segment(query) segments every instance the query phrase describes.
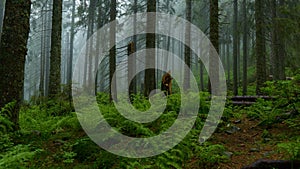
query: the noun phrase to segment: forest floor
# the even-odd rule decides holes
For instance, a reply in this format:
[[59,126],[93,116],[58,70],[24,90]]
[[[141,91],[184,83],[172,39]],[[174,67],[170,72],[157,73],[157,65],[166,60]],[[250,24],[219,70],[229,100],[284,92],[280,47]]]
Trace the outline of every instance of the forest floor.
[[[273,124],[272,127],[267,128],[258,124],[262,121],[258,120],[252,120],[246,117],[246,115],[241,115],[239,119],[235,118],[229,119],[230,127],[223,127],[215,132],[209,140],[210,143],[223,145],[226,149],[226,152],[230,154],[230,160],[226,162],[220,163],[212,168],[225,169],[239,169],[252,163],[260,159],[268,159],[277,160],[288,159],[288,155],[278,151],[277,143],[289,142],[289,138],[296,135],[300,135],[300,132],[288,127],[288,125],[284,123]],[[44,148],[52,153],[49,154],[55,154],[57,150],[57,145],[58,143],[53,140],[49,140]],[[187,164],[188,168],[200,169],[195,160],[191,160],[189,164]],[[233,126],[237,127],[239,130],[235,131],[232,133],[228,133],[228,129]],[[82,138],[87,135],[82,131],[77,134],[76,138]]]
[[[219,132],[214,134],[210,139],[211,143],[220,144],[224,146],[230,155],[230,161],[225,163],[221,163],[215,168],[230,169],[239,169],[243,167],[251,164],[259,159],[273,159],[271,160],[288,159],[287,155],[278,151],[277,144],[281,142],[288,142],[288,138],[297,134],[299,135],[299,131],[296,131],[290,128],[284,123],[278,123],[269,128],[264,127],[259,125],[260,121],[258,120],[252,120],[246,117],[246,115],[242,115],[240,119],[234,119],[230,120],[234,126],[238,127],[240,129],[233,133],[229,133],[225,131]],[[238,120],[238,124],[234,124],[237,122]]]
[[[17,158],[14,154],[18,153],[22,156],[33,152],[36,154],[33,159],[28,157],[27,161],[22,165],[32,168],[64,168],[69,169],[111,168],[115,169],[124,168],[144,168],[143,165],[151,165],[147,168],[162,168],[160,165],[168,164],[165,161],[179,164],[175,167],[166,165],[164,168],[206,169],[238,169],[247,166],[260,159],[283,160],[290,159],[291,152],[285,153],[279,150],[279,144],[293,143],[291,148],[298,147],[297,158],[300,151],[300,147],[298,144],[300,139],[299,120],[293,120],[293,125],[279,116],[274,116],[274,119],[270,120],[269,114],[264,118],[259,118],[250,113],[250,110],[239,107],[227,107],[227,111],[224,112],[222,119],[223,120],[208,141],[208,149],[204,149],[196,150],[200,147],[197,137],[193,140],[188,137],[184,143],[191,143],[181,150],[179,156],[176,152],[172,159],[164,154],[158,158],[155,157],[147,159],[134,159],[124,158],[110,153],[102,149],[90,139],[82,129],[75,113],[58,116],[47,115],[46,112],[42,112],[39,107],[33,106],[32,108],[24,109],[20,115],[21,119],[20,123],[23,131],[15,134],[12,139],[0,139],[0,143],[4,142],[3,147],[12,145],[12,149],[5,148],[5,158],[0,159],[0,169],[1,167],[1,162],[6,160],[9,166],[17,166],[11,158],[10,154]],[[24,148],[19,151],[18,147],[13,145],[21,145]],[[264,113],[270,113],[261,107],[259,107]],[[217,151],[211,148],[213,145],[217,145]],[[287,109],[280,110],[281,115]],[[293,119],[300,119],[299,115]],[[190,155],[186,158],[188,153],[190,149]],[[131,132],[136,132],[134,127]],[[164,162],[158,160],[166,159]],[[1,145],[0,147],[0,157],[1,155]],[[114,118],[115,119],[121,121],[120,119]],[[228,159],[224,155],[228,157]]]

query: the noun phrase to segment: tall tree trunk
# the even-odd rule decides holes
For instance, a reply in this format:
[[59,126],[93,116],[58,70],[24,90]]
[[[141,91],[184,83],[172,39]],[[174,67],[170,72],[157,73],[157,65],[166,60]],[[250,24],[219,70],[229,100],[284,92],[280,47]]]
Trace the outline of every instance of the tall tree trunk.
[[24,83],[24,79],[25,57],[27,53],[27,42],[30,28],[29,23],[31,1],[29,0],[17,1],[19,0],[10,0],[6,2],[5,11],[5,15],[3,27],[2,39],[0,45],[0,105],[0,109],[5,105],[13,101],[16,101],[16,104],[9,119],[15,124],[14,127],[15,129],[19,129],[19,112],[22,99]]
[[271,73],[273,76],[273,80],[279,80],[279,69],[278,65],[279,60],[278,51],[279,47],[278,40],[278,31],[277,26],[278,28],[277,21],[277,0],[272,0],[271,2],[271,6],[270,6],[272,14],[272,24],[271,41],[271,56],[270,60],[271,64]]
[[[102,0],[99,0],[98,3],[98,8],[97,25],[97,31],[96,48],[96,54],[95,59],[94,72],[96,73],[95,90],[95,94],[97,93],[98,83],[98,77],[99,75],[102,83],[103,80],[101,79],[104,79],[101,70],[99,70],[99,64],[101,64],[97,62],[99,62],[100,48],[100,43],[101,45],[100,39],[101,41],[100,33],[99,29],[103,26],[104,16],[103,18],[102,2],[103,4]],[[100,71],[101,72],[99,74],[98,71]]]
[[[135,74],[136,70],[136,60],[132,58],[134,56],[129,56],[134,53],[136,49],[137,38],[136,33],[137,35],[137,20],[136,15],[134,15],[133,22],[133,31],[134,33],[132,42],[129,44],[128,49],[128,82],[129,94],[130,96],[137,93],[137,85],[136,87],[137,82],[136,81],[137,77],[131,77]],[[138,13],[137,12],[137,0],[134,0],[133,7],[134,14]],[[130,82],[129,79],[132,79]]]
[[45,41],[46,35],[46,22],[47,18],[45,10],[44,6],[41,11],[41,15],[42,23],[41,22],[42,27],[41,38],[41,47],[40,64],[40,81],[39,88],[40,96],[45,96],[44,92],[45,90],[44,85],[45,87],[45,66],[46,58],[45,45],[46,39]]
[[[273,77],[274,80],[284,80],[285,78],[285,41],[283,37],[284,33],[281,27],[280,26],[280,22],[279,18],[283,17],[283,15],[277,9],[277,2],[276,0],[272,0],[271,5],[272,16],[272,20],[271,47],[271,65]],[[284,5],[284,1],[280,0],[278,5],[282,6]]]
[[200,85],[201,91],[204,91],[204,69],[203,71],[204,67],[203,69],[204,66],[202,62],[200,62]]
[[[45,96],[48,96],[49,94],[49,88],[50,72],[50,64],[51,48],[51,36],[52,24],[51,22],[52,12],[48,12],[47,21],[47,28],[46,35],[47,39],[45,45],[46,46],[47,46],[45,61]],[[51,10],[51,6],[50,5],[45,8],[49,11]]]
[[[133,40],[134,46],[133,45],[135,52],[137,49],[137,34],[136,36],[137,32],[137,20],[136,15],[134,17],[133,25],[134,24],[133,26],[134,32]],[[131,81],[132,87],[131,85],[130,89],[134,94],[137,94],[137,80],[138,78],[136,74],[136,77],[132,79],[132,83]],[[136,14],[138,12],[138,7],[137,5],[138,1],[136,0],[134,0],[134,14]],[[133,71],[134,73],[136,70],[136,61],[135,59],[132,63]]]
[[94,46],[93,41],[93,35],[92,37],[94,30],[94,24],[96,1],[94,0],[90,0],[89,10],[88,21],[88,50],[88,61],[87,66],[86,64],[88,70],[87,73],[87,85],[89,89],[90,87],[92,82],[92,76],[94,75],[93,68],[94,65],[92,64],[93,62],[93,55],[94,57],[93,50],[94,49],[93,46]]
[[70,39],[70,51],[68,67],[67,79],[69,103],[70,103],[70,107],[74,107],[72,105],[72,83],[73,65],[73,59],[74,51],[73,53],[74,48],[74,44],[75,28],[75,14],[76,4],[76,0],[72,0],[72,17],[71,22]]
[[[286,46],[284,36],[284,30],[281,28],[280,27],[278,23],[276,28],[278,32],[278,41],[279,45],[278,56],[279,57],[278,60],[279,60],[278,65],[279,69],[278,74],[279,72],[279,78],[280,80],[284,80],[286,79],[285,70],[286,51]],[[279,0],[279,6],[282,7],[285,5],[285,1],[283,0]],[[284,13],[283,15],[279,10],[278,15],[281,19],[282,18],[284,17]],[[280,24],[282,24],[281,22]]]
[[[212,44],[218,53],[219,53],[219,25],[218,14],[219,10],[218,5],[218,0],[210,0],[210,40]],[[211,49],[210,53],[209,62],[209,85],[208,83],[209,92],[211,92],[211,83],[218,84],[219,84],[219,61],[215,55],[213,58],[213,52]]]
[[248,50],[248,34],[247,13],[247,9],[246,4],[247,6],[247,1],[245,0],[243,0],[243,21],[244,19],[243,26],[243,95],[247,95],[247,66]]
[[230,73],[231,66],[229,65],[231,65],[230,60],[230,40],[231,42],[230,38],[229,31],[227,33],[226,40],[227,44],[226,45],[226,49],[227,65],[227,85],[229,86],[231,82],[231,78]]
[[[156,87],[155,73],[155,69],[153,68],[151,69],[147,69],[145,70],[144,85],[144,96],[148,97],[151,91],[155,89]],[[147,14],[147,32],[155,32],[156,18],[155,14]],[[149,49],[154,49],[156,46],[156,38],[154,33],[147,33],[146,36],[146,48]],[[155,52],[152,53],[152,52],[147,51],[146,56],[146,65],[150,67],[155,67]],[[147,0],[147,12],[156,12],[156,0]]]
[[62,0],[53,0],[52,30],[51,35],[51,46],[50,67],[50,74],[49,89],[49,93],[50,97],[53,97],[61,92],[61,43],[62,23]]
[[[169,70],[171,69],[167,67],[170,66],[168,67],[172,66],[167,64],[169,64],[169,61],[170,53],[168,53],[165,61],[164,68]],[[166,48],[168,48],[165,50],[170,51],[171,45],[171,38],[169,35],[167,38],[167,46]],[[167,1],[166,4],[168,11],[170,8],[170,1]],[[169,24],[168,27],[168,32],[170,32],[172,28],[171,29],[172,24]],[[156,79],[160,80],[159,78]],[[160,77],[159,75],[158,77]]]
[[[135,72],[136,59],[135,61],[132,57],[132,55],[135,51],[135,47],[134,49],[135,44],[134,43],[136,42],[130,42],[128,45],[127,49],[128,59],[128,63],[127,67],[128,71],[128,78],[129,96],[131,97],[132,94],[134,94],[134,86],[136,86],[136,84],[132,83],[134,78],[133,76]],[[132,80],[132,81],[130,80],[131,78]]]
[[6,0],[1,0],[0,3],[0,44],[1,42],[1,37],[2,31],[3,21],[5,8],[5,4]]
[[256,94],[259,95],[264,94],[261,92],[261,88],[263,87],[266,80],[266,65],[265,48],[264,29],[263,27],[264,25],[263,8],[264,10],[263,4],[264,6],[264,0],[255,0],[255,10],[256,30],[256,76]]
[[186,0],[186,20],[189,21],[185,26],[185,39],[187,44],[185,46],[184,52],[185,63],[187,66],[184,71],[184,81],[183,88],[185,91],[189,89],[190,87],[190,69],[189,69],[191,65],[191,51],[189,45],[190,47],[191,39],[191,35],[190,33],[191,29],[191,25],[189,23],[191,23],[191,15],[192,9],[191,4],[191,0]]
[[134,12],[133,21],[133,36],[132,43],[130,47],[131,51],[128,51],[128,79],[133,79],[130,81],[128,81],[129,95],[136,94],[137,92],[136,86],[137,82],[137,77],[132,77],[133,75],[136,71],[136,60],[132,58],[133,56],[130,57],[129,55],[135,52],[136,50],[137,44],[136,46],[137,40],[137,35],[136,37],[137,31],[137,19],[135,14],[137,13],[137,0],[134,0],[133,5],[133,14]]
[[[110,95],[110,99],[116,101],[117,97],[116,79],[114,79],[114,84],[113,81],[113,76],[116,70],[116,48],[115,44],[116,38],[116,23],[111,21],[114,21],[116,18],[116,0],[111,0],[110,9],[110,21],[112,22],[110,25],[110,44],[114,46],[109,51],[110,58],[109,56],[109,76],[110,84],[109,82]],[[115,85],[112,85],[113,84]]]
[[226,60],[225,62],[226,56],[226,34],[221,35],[223,36],[222,39],[223,37],[223,41],[221,46],[222,50],[222,65],[223,63],[225,67]]
[[238,10],[238,4],[237,0],[234,0],[234,7],[233,24],[233,93],[234,95],[238,95],[238,66],[237,68],[238,60],[238,32],[237,28]]
[[[241,47],[241,37],[240,30],[238,27],[237,42],[237,84],[238,88],[239,88],[241,84],[240,85],[241,75],[241,49],[240,51]],[[239,24],[239,21],[238,22]]]

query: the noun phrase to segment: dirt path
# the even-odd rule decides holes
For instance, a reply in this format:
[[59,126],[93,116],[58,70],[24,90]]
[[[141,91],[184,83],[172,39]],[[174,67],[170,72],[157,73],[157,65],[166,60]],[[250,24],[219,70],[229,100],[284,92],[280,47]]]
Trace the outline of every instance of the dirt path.
[[[284,137],[281,136],[281,134],[286,135],[290,133],[288,129],[285,124],[278,124],[271,128],[267,130],[271,138],[264,139],[262,136],[265,129],[259,126],[258,125],[259,121],[252,121],[244,117],[241,119],[241,123],[237,124],[232,124],[235,126],[240,128],[240,130],[231,134],[225,133],[227,132],[216,133],[212,136],[211,141],[216,144],[220,144],[224,145],[227,150],[228,151],[233,153],[229,162],[225,163],[221,163],[218,168],[227,169],[239,169],[244,166],[248,165],[259,159],[284,159],[284,154],[278,152],[276,147],[277,143],[283,141]],[[231,121],[234,122],[236,119]]]

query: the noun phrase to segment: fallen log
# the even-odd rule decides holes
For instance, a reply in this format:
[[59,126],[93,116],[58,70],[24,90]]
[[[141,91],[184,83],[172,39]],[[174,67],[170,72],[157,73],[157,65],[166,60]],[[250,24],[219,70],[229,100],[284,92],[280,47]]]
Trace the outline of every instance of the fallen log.
[[248,166],[243,167],[242,169],[275,169],[273,168],[280,169],[299,169],[300,167],[300,161],[281,160],[271,160],[261,159]]

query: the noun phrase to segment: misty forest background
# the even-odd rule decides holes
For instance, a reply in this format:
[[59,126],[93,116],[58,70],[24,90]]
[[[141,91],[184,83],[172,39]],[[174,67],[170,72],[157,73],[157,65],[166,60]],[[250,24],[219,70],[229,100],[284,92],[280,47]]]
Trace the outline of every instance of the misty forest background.
[[[159,0],[130,0],[126,1],[104,0],[0,0],[0,151],[0,168],[219,168],[240,168],[262,158],[276,159],[286,159],[291,162],[300,160],[300,96],[300,21],[300,0]],[[194,127],[181,143],[165,153],[151,158],[135,159],[120,157],[105,151],[92,142],[82,129],[77,119],[72,100],[72,85],[78,84],[88,91],[94,85],[99,108],[110,124],[123,134],[134,137],[152,137],[169,128],[176,119],[182,98],[180,91],[189,89],[190,75],[182,69],[179,81],[186,81],[182,90],[174,80],[172,94],[167,97],[167,105],[162,116],[151,123],[141,124],[130,121],[119,114],[111,101],[119,93],[111,92],[112,78],[117,65],[121,65],[124,79],[138,68],[144,68],[146,64],[159,65],[173,72],[178,71],[178,67],[169,56],[162,59],[157,55],[146,55],[146,59],[137,61],[130,59],[129,55],[140,50],[149,48],[161,48],[179,56],[192,71],[196,79],[200,93],[190,93],[190,97],[201,96],[200,106],[197,119]],[[122,17],[141,12],[158,12],[170,14],[186,19],[199,28],[209,39],[219,54],[221,62],[209,58],[210,70],[206,70],[203,64],[196,54],[178,40],[164,35],[154,34],[139,34],[126,39],[107,50],[103,60],[98,66],[101,41],[97,40],[86,49],[86,53],[97,53],[92,57],[87,57],[76,78],[72,74],[82,48],[94,34],[98,37],[97,31],[110,22]],[[222,118],[214,135],[204,144],[200,144],[198,138],[210,107],[211,89],[207,71],[214,71],[221,63],[225,71],[228,97]],[[161,88],[161,78],[166,72],[153,69],[147,69],[138,74],[128,83],[131,102],[137,110],[145,111],[151,106],[148,97],[152,89]],[[115,26],[110,26],[106,34],[113,44],[118,31]],[[189,27],[185,27],[179,36],[195,41],[188,32]],[[146,26],[154,30],[159,24],[147,19]],[[140,25],[134,22],[132,26],[134,30]],[[92,81],[94,72],[97,80]]]

